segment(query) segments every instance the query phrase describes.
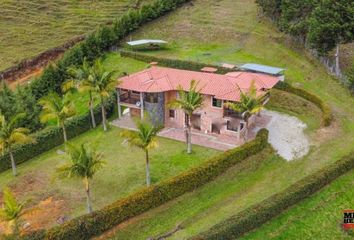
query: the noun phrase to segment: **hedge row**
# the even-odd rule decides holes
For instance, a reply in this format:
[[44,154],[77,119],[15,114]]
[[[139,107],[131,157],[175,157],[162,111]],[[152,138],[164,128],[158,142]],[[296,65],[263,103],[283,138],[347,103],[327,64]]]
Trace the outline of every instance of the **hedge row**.
[[[16,163],[19,164],[31,159],[38,155],[64,143],[63,135],[61,127],[50,127],[34,134],[35,140],[36,138],[36,143],[27,144],[19,145],[14,148],[13,153]],[[75,137],[91,129],[91,116],[89,112],[85,114],[80,116],[75,117],[67,122],[66,126],[68,137],[68,139]],[[0,156],[0,173],[11,168],[11,164],[9,155],[10,154],[6,153]],[[108,102],[106,107],[107,115],[108,117],[112,115],[114,107],[114,96]],[[102,123],[101,106],[97,106],[95,109],[95,118],[97,123]]]
[[306,91],[306,90],[299,88],[297,88],[285,82],[279,82],[275,87],[278,89],[292,93],[297,95],[313,103],[319,108],[321,109],[323,116],[323,122],[324,126],[329,126],[331,123],[333,119],[332,113],[330,108],[321,98],[314,94]]
[[100,26],[97,30],[87,36],[84,41],[81,42],[66,52],[62,58],[54,64],[50,65],[44,70],[42,75],[37,80],[32,81],[30,85],[33,93],[37,100],[51,92],[55,91],[60,93],[60,88],[63,82],[68,77],[66,69],[70,66],[74,65],[76,66],[82,64],[84,57],[89,61],[92,61],[103,55],[110,47],[116,44],[131,32],[135,30],[143,24],[159,17],[173,10],[184,3],[191,1],[189,0],[155,0],[153,3],[145,5],[138,9],[130,10],[119,18],[115,20],[111,26],[104,25]]
[[196,71],[201,71],[202,68],[207,67],[213,67],[218,69],[219,70],[215,73],[224,74],[233,71],[237,71],[238,69],[236,68],[232,69],[219,66],[211,64],[207,64],[198,62],[189,61],[176,59],[172,59],[154,56],[149,55],[131,51],[121,50],[120,52],[121,56],[131,58],[149,63],[154,62],[158,62],[158,65],[168,67],[187,70]]
[[263,201],[250,207],[243,211],[215,225],[205,232],[201,233],[197,236],[190,238],[192,240],[214,240],[221,239],[228,240],[235,239],[256,228],[278,215],[288,208],[294,205],[314,193],[340,176],[354,168],[354,159],[353,153],[332,164],[297,182],[286,189],[276,194],[275,194]]
[[254,140],[247,143],[239,147],[225,152],[211,159],[200,166],[187,171],[160,183],[136,192],[125,198],[121,199],[106,207],[91,214],[84,215],[67,222],[60,226],[55,227],[46,231],[42,231],[28,235],[25,239],[31,240],[38,239],[53,239],[60,240],[65,239],[78,240],[89,239],[102,233],[130,218],[138,215],[148,210],[161,205],[185,193],[193,190],[214,179],[232,166],[239,163],[248,157],[259,152],[267,146],[268,130],[262,129]]

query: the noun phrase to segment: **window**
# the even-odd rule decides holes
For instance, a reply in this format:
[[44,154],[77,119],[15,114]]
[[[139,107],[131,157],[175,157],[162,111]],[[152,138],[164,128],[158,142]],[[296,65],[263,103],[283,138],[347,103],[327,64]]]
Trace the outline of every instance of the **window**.
[[175,118],[176,116],[176,111],[174,109],[170,109],[169,112],[169,117],[171,118]]
[[145,96],[145,101],[149,103],[157,103],[158,101],[158,94],[156,93],[146,93]]
[[238,130],[238,121],[227,121],[227,130],[233,131],[237,132]]
[[214,98],[213,96],[212,98],[212,106],[214,107],[221,108],[222,106],[222,100]]

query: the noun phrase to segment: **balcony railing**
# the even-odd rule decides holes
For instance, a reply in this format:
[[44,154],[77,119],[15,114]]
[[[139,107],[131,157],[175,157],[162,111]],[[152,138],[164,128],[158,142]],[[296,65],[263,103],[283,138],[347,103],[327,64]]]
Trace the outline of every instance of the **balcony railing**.
[[120,102],[123,103],[135,105],[137,106],[137,103],[140,102],[140,95],[135,93],[129,92],[121,92],[120,97]]
[[242,113],[234,111],[234,110],[228,108],[224,108],[223,117],[230,117],[242,119]]

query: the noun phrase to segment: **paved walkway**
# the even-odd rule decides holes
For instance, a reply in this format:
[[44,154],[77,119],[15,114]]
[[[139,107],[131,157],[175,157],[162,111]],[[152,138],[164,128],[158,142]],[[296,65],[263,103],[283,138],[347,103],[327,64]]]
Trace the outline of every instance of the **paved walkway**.
[[[237,146],[242,145],[245,141],[244,139],[238,140],[236,136],[230,136],[208,133],[210,134],[206,134],[199,131],[193,130],[192,133],[192,142],[193,144],[215,149],[223,151],[231,149]],[[185,141],[186,137],[185,134],[184,129],[174,128],[164,128],[159,134],[159,136],[168,138],[180,141]],[[256,121],[255,127],[250,129],[248,132],[247,140],[253,139],[256,135],[257,131],[261,128],[265,127],[270,121],[269,116],[265,115],[260,115],[262,116],[257,116]],[[136,130],[135,125],[131,118],[127,115],[123,115],[122,118],[114,120],[111,124],[118,127],[132,130]]]
[[[192,130],[192,144],[198,145],[223,151],[231,149],[242,144],[244,142],[239,140],[238,141],[237,137],[233,137],[229,136],[214,134],[207,134]],[[159,133],[159,137],[160,136],[181,141],[185,141],[186,137],[184,129],[170,128],[165,128]]]

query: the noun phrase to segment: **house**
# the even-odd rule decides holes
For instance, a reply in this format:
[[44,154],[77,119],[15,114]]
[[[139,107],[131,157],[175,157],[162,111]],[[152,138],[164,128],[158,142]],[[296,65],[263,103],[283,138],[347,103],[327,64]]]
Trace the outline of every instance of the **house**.
[[[196,80],[201,93],[204,98],[203,107],[195,112],[191,118],[192,129],[206,133],[223,134],[237,136],[239,139],[244,131],[245,122],[242,113],[235,112],[225,107],[225,102],[236,102],[240,100],[240,93],[239,88],[243,91],[248,91],[253,81],[257,91],[257,95],[263,98],[264,103],[269,99],[269,90],[280,80],[276,77],[260,73],[244,72],[231,72],[224,75],[215,73],[191,71],[162,67],[154,65],[147,69],[121,78],[121,83],[117,86],[118,106],[120,116],[121,118],[121,105],[129,109],[129,113],[131,117],[139,117],[143,118],[144,114],[148,113],[153,122],[168,128],[184,128],[186,118],[182,110],[170,108],[168,103],[177,98],[178,98],[178,85],[187,91],[192,80]],[[252,115],[248,121],[252,124]]]

